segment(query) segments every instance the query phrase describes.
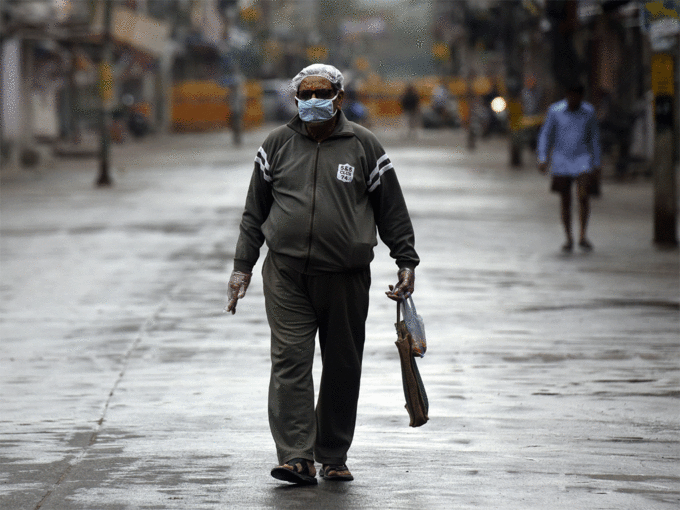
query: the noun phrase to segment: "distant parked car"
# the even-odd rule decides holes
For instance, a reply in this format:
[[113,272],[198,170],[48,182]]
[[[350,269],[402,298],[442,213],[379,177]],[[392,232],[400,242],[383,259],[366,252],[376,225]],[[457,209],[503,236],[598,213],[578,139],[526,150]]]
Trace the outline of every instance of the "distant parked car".
[[295,92],[290,86],[290,81],[279,79],[261,80],[262,98],[261,98],[265,121],[274,122],[287,121],[294,117],[297,112],[296,106],[294,100],[295,96]]

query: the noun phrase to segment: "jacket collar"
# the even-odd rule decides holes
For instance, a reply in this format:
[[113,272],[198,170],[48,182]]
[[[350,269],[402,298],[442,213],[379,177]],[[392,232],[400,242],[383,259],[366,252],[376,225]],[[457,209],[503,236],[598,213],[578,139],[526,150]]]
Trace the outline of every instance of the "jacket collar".
[[[337,112],[338,120],[334,131],[327,139],[349,136],[354,136],[355,133],[352,124],[347,119],[341,109]],[[306,129],[305,124],[300,118],[297,113],[296,116],[286,125],[291,129],[300,134],[311,139]]]

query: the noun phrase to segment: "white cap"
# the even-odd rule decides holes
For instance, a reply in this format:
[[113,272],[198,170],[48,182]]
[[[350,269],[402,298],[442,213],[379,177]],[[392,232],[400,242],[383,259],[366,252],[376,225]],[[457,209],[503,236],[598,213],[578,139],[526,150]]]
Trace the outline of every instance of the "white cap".
[[339,90],[344,90],[344,78],[341,72],[333,66],[319,63],[308,66],[301,71],[291,80],[291,85],[295,91],[297,91],[302,81],[306,78],[312,76],[316,76],[328,79],[335,88]]

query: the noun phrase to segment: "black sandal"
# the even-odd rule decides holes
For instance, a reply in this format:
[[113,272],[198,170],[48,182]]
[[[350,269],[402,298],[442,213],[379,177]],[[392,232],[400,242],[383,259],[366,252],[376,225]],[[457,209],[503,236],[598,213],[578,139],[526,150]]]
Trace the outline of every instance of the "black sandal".
[[316,470],[314,467],[313,462],[306,459],[296,458],[288,461],[282,465],[272,469],[271,474],[276,479],[302,485],[313,485],[318,483],[316,476]]
[[320,471],[320,476],[326,480],[331,481],[350,481],[354,480],[354,478],[349,470],[346,465],[325,465],[325,463]]

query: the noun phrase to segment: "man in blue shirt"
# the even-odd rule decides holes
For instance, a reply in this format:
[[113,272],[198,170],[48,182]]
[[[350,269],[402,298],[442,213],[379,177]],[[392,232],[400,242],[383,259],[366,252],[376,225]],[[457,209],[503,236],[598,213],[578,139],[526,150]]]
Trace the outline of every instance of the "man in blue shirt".
[[551,105],[545,122],[540,131],[538,141],[538,168],[543,173],[547,172],[549,164],[552,177],[551,190],[561,195],[561,216],[566,235],[566,242],[561,249],[566,252],[571,252],[574,244],[572,232],[571,209],[572,183],[576,182],[577,194],[579,206],[579,220],[580,228],[579,247],[586,252],[594,248],[586,236],[590,207],[589,200],[591,195],[597,194],[597,188],[600,171],[600,152],[599,131],[594,108],[590,103],[583,101],[584,91],[583,85],[578,84],[568,87],[565,99]]

